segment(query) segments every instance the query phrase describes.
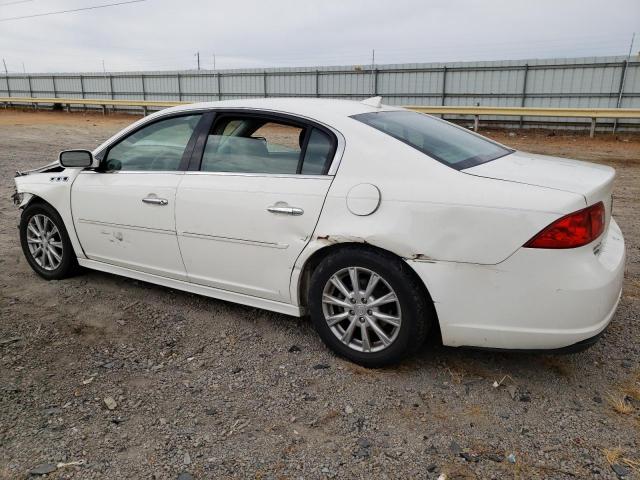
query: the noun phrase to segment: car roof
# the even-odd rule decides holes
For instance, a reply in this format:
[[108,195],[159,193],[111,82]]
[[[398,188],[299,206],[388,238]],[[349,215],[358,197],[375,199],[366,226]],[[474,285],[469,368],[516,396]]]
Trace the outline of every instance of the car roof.
[[308,98],[279,98],[242,99],[195,103],[166,109],[159,112],[163,114],[194,111],[205,109],[248,109],[268,111],[290,114],[310,118],[331,125],[345,118],[357,114],[384,111],[400,110],[402,108],[385,105],[381,105],[379,108],[359,101],[332,99]]

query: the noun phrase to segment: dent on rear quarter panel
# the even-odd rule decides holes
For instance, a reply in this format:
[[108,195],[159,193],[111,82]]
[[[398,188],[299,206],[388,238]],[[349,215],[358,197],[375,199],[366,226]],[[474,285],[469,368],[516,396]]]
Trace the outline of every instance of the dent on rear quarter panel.
[[322,245],[318,248],[323,248],[326,246],[344,243],[360,243],[375,246],[389,251],[401,257],[408,259],[428,261],[433,260],[425,254],[419,253],[410,253],[407,247],[403,245],[395,245],[385,244],[385,242],[375,238],[367,238],[355,236],[339,235],[330,235],[319,235],[314,239]]
[[[507,258],[535,234],[554,220],[567,213],[584,207],[585,199],[581,195],[540,187],[469,175],[442,164],[409,146],[354,120],[345,133],[346,145],[340,166],[328,193],[321,215],[310,243],[301,258],[309,258],[307,252],[332,244],[350,242],[371,244],[407,259],[485,264],[497,264]],[[373,214],[361,216],[352,214],[348,209],[346,199],[349,192],[355,185],[370,183],[380,191],[380,206]]]

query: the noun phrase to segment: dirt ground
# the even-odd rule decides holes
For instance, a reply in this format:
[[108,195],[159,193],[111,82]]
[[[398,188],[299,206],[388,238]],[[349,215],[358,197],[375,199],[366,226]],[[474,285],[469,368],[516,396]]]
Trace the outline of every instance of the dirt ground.
[[640,478],[640,135],[599,134],[592,140],[584,135],[522,130],[482,132],[518,149],[583,159],[611,165],[618,170],[613,210],[627,241],[627,274],[622,300],[612,323],[601,340],[588,351],[574,355],[508,354],[428,346],[416,357],[394,368],[369,371],[337,358],[327,350],[306,321],[198,296],[98,272],[87,272],[70,280],[46,282],[35,275],[22,256],[16,227],[20,213],[10,201],[14,171],[36,167],[55,159],[58,151],[68,148],[92,148],[135,119],[131,117],[0,110],[0,478],[24,478],[50,470],[49,478],[254,478],[258,479],[313,478],[436,478],[443,473],[451,478]]

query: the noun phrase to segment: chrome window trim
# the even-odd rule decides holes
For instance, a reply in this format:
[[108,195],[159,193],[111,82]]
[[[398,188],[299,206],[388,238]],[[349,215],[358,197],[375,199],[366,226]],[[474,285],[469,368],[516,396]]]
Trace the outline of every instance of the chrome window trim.
[[155,170],[118,170],[102,171],[98,172],[93,170],[82,170],[79,174],[107,174],[111,175],[118,174],[116,175],[129,174],[163,174],[180,175],[184,175],[186,172],[182,170],[157,171]]
[[183,173],[187,175],[201,175],[224,176],[260,177],[275,178],[309,179],[322,180],[330,181],[333,177],[329,175],[321,175],[299,174],[292,173],[292,174],[257,173],[247,172],[224,172],[202,171],[188,171]]

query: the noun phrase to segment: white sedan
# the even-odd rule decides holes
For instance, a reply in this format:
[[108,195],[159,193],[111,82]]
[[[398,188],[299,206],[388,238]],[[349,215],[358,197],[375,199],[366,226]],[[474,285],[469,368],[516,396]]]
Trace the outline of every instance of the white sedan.
[[321,338],[334,352],[371,368],[392,363],[417,350],[429,335],[439,335],[444,345],[529,350],[585,347],[593,342],[613,318],[621,293],[625,253],[623,237],[611,214],[614,171],[611,167],[518,152],[435,117],[384,105],[376,98],[361,102],[313,99],[258,99],[195,104],[162,110],[131,125],[92,151],[62,151],[58,162],[36,170],[17,174],[15,201],[21,208],[20,237],[25,256],[35,272],[46,279],[62,279],[84,267],[295,316],[309,314]]

